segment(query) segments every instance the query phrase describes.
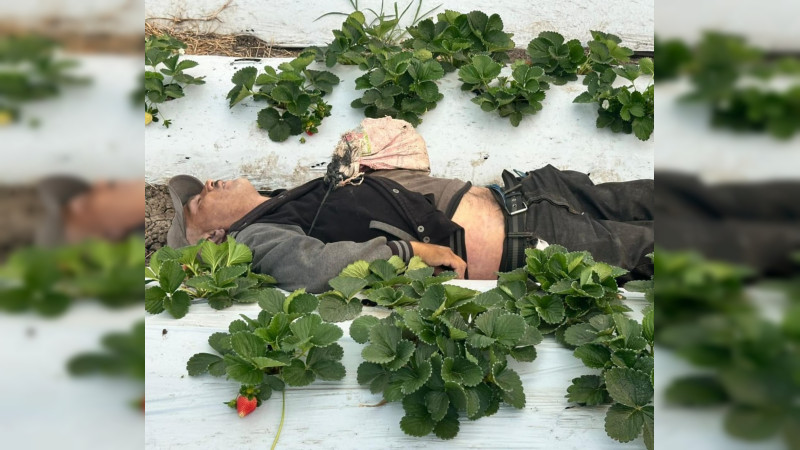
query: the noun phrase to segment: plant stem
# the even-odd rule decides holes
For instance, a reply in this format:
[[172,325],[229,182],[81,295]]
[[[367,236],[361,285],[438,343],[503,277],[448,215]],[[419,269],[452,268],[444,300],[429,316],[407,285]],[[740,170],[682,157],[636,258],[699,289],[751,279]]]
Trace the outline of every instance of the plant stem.
[[580,75],[584,75],[588,73],[585,70],[589,64],[590,62],[590,58],[589,60],[587,56],[587,59],[582,66],[578,69],[577,74]]
[[284,423],[285,415],[285,396],[286,386],[282,391],[282,403],[281,418],[278,430],[271,447],[271,450],[275,450]]

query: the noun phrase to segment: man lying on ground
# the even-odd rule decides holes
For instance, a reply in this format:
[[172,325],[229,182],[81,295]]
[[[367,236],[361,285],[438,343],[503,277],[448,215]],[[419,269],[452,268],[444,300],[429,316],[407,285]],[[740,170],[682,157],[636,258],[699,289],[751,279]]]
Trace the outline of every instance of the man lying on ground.
[[525,265],[524,248],[560,244],[573,251],[588,250],[596,259],[631,271],[624,279],[648,279],[654,268],[646,255],[653,251],[652,180],[594,184],[587,175],[572,171],[561,171],[549,165],[520,177],[504,172],[505,188],[494,190],[458,180],[429,177],[425,172],[406,170],[380,170],[366,173],[346,183],[320,178],[290,190],[278,190],[262,196],[247,179],[202,182],[186,174],[173,177],[168,183],[176,214],[168,234],[168,246],[179,248],[206,239],[221,243],[228,234],[254,251],[252,270],[274,276],[282,289],[293,290],[304,286],[310,293],[326,291],[328,282],[347,265],[358,260],[386,259],[396,254],[406,262],[415,254],[429,265],[455,270],[462,279],[495,279],[497,271],[508,271]]
[[36,244],[50,246],[79,242],[89,238],[119,241],[135,233],[143,233],[145,217],[145,205],[142,201],[145,189],[145,179],[111,180],[103,180],[90,183],[78,177],[65,175],[55,175],[42,179],[37,186],[47,215],[37,231]]

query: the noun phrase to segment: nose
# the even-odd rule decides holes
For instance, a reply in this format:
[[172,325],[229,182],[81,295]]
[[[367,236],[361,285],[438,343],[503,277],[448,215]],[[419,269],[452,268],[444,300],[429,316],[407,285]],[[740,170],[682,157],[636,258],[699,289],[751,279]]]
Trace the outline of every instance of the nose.
[[206,191],[210,191],[214,189],[214,182],[210,179],[208,179],[205,183],[205,187]]

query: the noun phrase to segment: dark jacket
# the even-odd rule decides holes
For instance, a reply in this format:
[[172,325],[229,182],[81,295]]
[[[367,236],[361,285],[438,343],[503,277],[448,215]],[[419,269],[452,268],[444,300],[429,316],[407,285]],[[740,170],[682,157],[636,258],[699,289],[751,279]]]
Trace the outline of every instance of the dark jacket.
[[[446,215],[436,209],[431,199],[406,189],[394,181],[379,176],[365,176],[363,183],[357,186],[347,185],[331,191],[323,203],[328,188],[320,177],[294,189],[280,192],[268,201],[261,204],[233,225],[229,232],[239,241],[249,246],[254,253],[253,266],[255,271],[272,275],[279,281],[279,286],[288,290],[304,287],[311,292],[322,292],[328,288],[327,281],[336,276],[347,265],[358,260],[386,259],[395,253],[406,261],[412,256],[408,241],[420,241],[449,247],[458,255],[466,260],[463,228],[448,219]],[[311,225],[318,213],[313,229]]]

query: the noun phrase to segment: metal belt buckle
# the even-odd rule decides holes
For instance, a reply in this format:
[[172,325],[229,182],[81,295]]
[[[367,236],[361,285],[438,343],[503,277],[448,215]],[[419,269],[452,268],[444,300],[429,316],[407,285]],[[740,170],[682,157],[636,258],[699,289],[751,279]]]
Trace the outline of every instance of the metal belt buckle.
[[522,194],[517,194],[515,195],[510,195],[505,197],[505,208],[509,215],[511,216],[525,212],[528,208],[528,206],[522,198]]

